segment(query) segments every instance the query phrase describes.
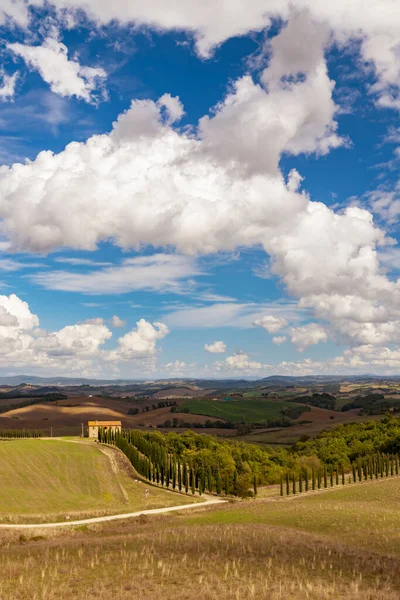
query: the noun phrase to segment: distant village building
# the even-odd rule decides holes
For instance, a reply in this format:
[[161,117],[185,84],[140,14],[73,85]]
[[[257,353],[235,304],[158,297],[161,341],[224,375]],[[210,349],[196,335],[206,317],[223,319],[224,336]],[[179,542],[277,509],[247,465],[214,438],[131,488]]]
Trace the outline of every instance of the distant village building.
[[98,439],[98,434],[99,428],[104,429],[102,430],[106,431],[110,430],[114,432],[121,432],[122,426],[121,421],[94,421],[88,421],[88,434],[89,438],[93,438]]

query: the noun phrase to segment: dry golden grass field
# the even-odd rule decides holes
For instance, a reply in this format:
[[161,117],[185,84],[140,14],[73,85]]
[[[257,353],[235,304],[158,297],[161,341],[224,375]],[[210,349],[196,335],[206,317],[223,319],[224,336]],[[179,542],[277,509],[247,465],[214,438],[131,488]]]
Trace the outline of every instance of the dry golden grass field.
[[398,600],[400,596],[400,513],[399,509],[400,477],[386,480],[350,486],[293,498],[258,500],[226,505],[210,510],[200,508],[195,514],[154,516],[125,521],[59,530],[0,531],[0,599],[5,600],[67,600],[93,600],[97,598],[163,600],[188,600],[194,598],[209,600]]

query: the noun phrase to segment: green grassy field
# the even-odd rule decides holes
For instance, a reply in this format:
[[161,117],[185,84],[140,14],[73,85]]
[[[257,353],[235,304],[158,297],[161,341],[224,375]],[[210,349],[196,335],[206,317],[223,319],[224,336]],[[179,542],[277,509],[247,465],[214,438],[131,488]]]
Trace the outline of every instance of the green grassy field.
[[206,600],[398,600],[400,596],[400,560],[398,499],[400,495],[400,478],[351,486],[342,489],[292,499],[252,501],[188,515],[173,515],[91,526],[81,529],[58,531],[34,530],[21,538],[20,533],[0,531],[0,597],[4,600],[24,600],[31,597],[40,600],[88,600],[99,597],[127,600],[137,597],[152,600],[189,600],[195,596]]
[[[135,482],[128,472],[120,468],[115,459],[102,453],[94,444],[83,444],[64,441],[28,440],[0,441],[0,520],[4,522],[19,520],[25,522],[29,520],[54,521],[61,516],[82,517],[92,515],[108,514],[181,504],[191,501],[190,497],[167,492],[158,488]],[[144,489],[149,488],[149,498],[145,500]]]
[[183,409],[188,409],[191,414],[195,414],[213,417],[234,422],[240,422],[245,421],[246,423],[261,422],[270,419],[281,417],[283,409],[299,405],[278,400],[270,400],[252,397],[243,400],[221,401],[215,401],[211,399],[190,399],[178,408]]

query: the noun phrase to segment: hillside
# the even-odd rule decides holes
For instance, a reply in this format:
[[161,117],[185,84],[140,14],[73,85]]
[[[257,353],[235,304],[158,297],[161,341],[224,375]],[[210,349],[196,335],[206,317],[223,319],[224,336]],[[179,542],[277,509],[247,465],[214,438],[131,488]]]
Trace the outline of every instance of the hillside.
[[[254,501],[188,515],[148,518],[144,521],[130,521],[88,527],[84,530],[50,532],[35,530],[21,539],[19,532],[0,532],[0,542],[7,545],[0,552],[0,569],[8,574],[1,584],[2,597],[6,600],[24,600],[28,597],[86,600],[93,597],[112,597],[116,600],[129,600],[134,597],[145,597],[154,600],[186,600],[199,596],[204,600],[252,600],[256,598],[272,600],[398,600],[400,591],[400,562],[398,497],[400,493],[400,479],[390,479],[291,499]],[[95,596],[87,592],[95,587]]]
[[190,497],[169,493],[151,486],[148,500],[144,496],[145,483],[136,483],[125,461],[120,462],[119,454],[112,450],[106,455],[92,443],[79,443],[51,440],[26,440],[0,441],[0,520],[4,522],[13,521],[18,517],[24,522],[30,519],[52,521],[66,516],[75,517],[133,511],[145,508],[157,508],[191,501]]

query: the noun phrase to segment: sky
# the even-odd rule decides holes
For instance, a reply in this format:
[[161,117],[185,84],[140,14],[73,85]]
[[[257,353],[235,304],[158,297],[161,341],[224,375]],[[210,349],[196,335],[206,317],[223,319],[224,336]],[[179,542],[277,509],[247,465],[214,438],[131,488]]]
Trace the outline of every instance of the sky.
[[400,374],[400,253],[398,227],[400,208],[400,3],[396,0],[250,0],[212,1],[158,0],[0,0],[0,373],[134,379],[258,377],[273,375]]

